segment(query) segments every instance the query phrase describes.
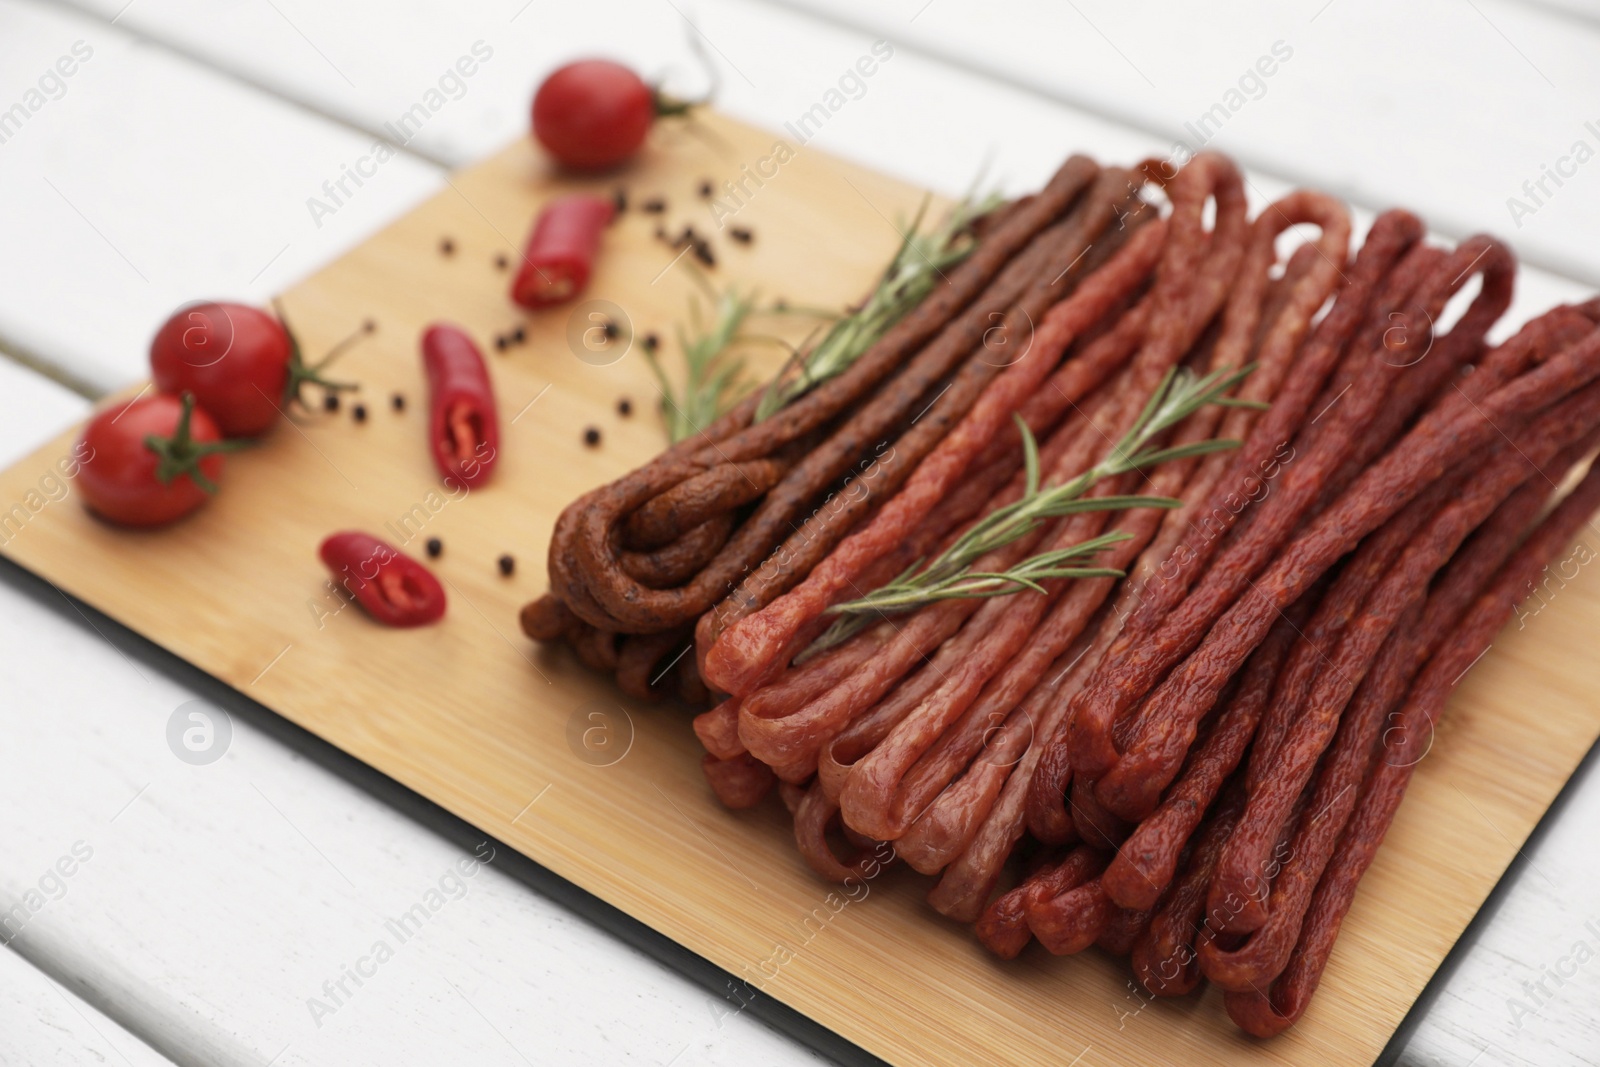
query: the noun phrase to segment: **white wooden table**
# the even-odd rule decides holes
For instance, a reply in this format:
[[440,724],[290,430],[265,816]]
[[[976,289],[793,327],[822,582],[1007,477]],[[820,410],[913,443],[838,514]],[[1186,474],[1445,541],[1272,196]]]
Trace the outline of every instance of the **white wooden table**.
[[[1245,161],[1258,200],[1300,181],[1344,194],[1364,215],[1395,202],[1419,208],[1445,237],[1486,229],[1512,239],[1528,264],[1514,319],[1600,286],[1600,132],[1600,9],[1590,0],[1316,0],[1199,5],[1030,0],[694,0],[489,0],[471,5],[415,0],[80,0],[72,7],[0,0],[0,459],[8,463],[87,410],[91,399],[143,376],[148,335],[174,306],[204,294],[260,301],[439,188],[446,172],[522,134],[531,87],[558,60],[607,53],[691,91],[698,75],[688,40],[697,34],[721,73],[720,106],[775,129],[806,111],[877,38],[894,42],[894,58],[818,134],[817,145],[948,192],[963,189],[981,166],[1009,190],[1034,186],[1069,149],[1123,161],[1204,141]],[[252,1064],[805,1063],[818,1058],[800,1043],[724,1003],[616,922],[514,857],[501,856],[448,883],[450,902],[374,976],[314,1018],[307,1000],[323,1000],[384,924],[473,858],[471,832],[10,568],[1,569],[0,915],[34,891],[44,903],[0,940],[0,1063]],[[1600,778],[1581,773],[1393,1052],[1410,1064],[1600,1064],[1600,963],[1574,963],[1580,949],[1600,957]],[[330,216],[314,219],[306,204],[479,40],[494,54],[381,172]],[[194,698],[232,708],[232,741],[220,762],[194,767],[175,758],[164,740],[168,716]],[[1246,76],[1267,55],[1271,77]]]

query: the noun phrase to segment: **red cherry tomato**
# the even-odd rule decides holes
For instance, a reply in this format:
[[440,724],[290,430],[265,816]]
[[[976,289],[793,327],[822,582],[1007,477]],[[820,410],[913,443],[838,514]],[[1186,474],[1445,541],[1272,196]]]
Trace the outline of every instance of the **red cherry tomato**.
[[160,328],[151,344],[151,370],[156,387],[164,393],[192,392],[201,408],[210,413],[226,437],[259,436],[277,421],[289,377],[293,346],[289,333],[278,320],[258,309],[235,303],[206,302],[180,309]]
[[613,61],[593,59],[573,62],[551,73],[537,90],[532,107],[532,124],[535,137],[562,165],[585,170],[603,169],[625,161],[639,149],[657,116],[684,114],[692,105],[662,97],[630,69]]
[[153,526],[170,522],[196,509],[215,491],[223,468],[223,453],[233,446],[222,441],[219,426],[205,410],[195,407],[191,394],[179,398],[163,393],[108,407],[90,419],[78,448],[85,457],[79,477],[87,507],[110,521],[129,526]]
[[252,437],[266,433],[292,404],[304,404],[302,389],[309,382],[331,391],[352,388],[351,384],[328,381],[320,370],[361,335],[349,337],[313,366],[306,365],[294,336],[280,319],[252,306],[222,302],[203,302],[179,309],[159,329],[151,344],[152,379],[159,390],[166,393],[193,392],[199,406],[211,414],[226,437]]
[[583,289],[590,276],[603,231],[614,216],[615,208],[611,199],[576,193],[551,201],[541,210],[525,247],[522,264],[512,285],[511,296],[514,302],[534,310],[563,302]]
[[394,627],[414,627],[437,621],[445,613],[446,599],[440,583],[425,566],[379,539],[356,530],[332,534],[322,542],[318,554],[338,583],[348,590],[375,620]]

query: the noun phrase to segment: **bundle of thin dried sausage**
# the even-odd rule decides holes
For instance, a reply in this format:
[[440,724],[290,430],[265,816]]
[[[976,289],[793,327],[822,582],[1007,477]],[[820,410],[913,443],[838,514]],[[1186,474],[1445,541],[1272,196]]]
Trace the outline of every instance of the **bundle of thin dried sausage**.
[[[688,692],[722,698],[694,720],[710,789],[731,809],[759,805],[777,787],[807,865],[828,880],[871,877],[892,858],[935,878],[927,901],[1004,959],[1036,940],[1055,955],[1099,949],[1129,957],[1135,979],[1154,996],[1181,996],[1211,980],[1241,1028],[1266,1037],[1304,1014],[1349,906],[1451,691],[1537,576],[1600,504],[1600,467],[1558,492],[1600,447],[1600,300],[1546,312],[1497,345],[1487,337],[1509,305],[1516,267],[1507,247],[1485,236],[1441,248],[1408,211],[1381,214],[1352,259],[1348,213],[1321,193],[1297,191],[1249,218],[1241,175],[1226,157],[1204,152],[1176,174],[1150,162],[1125,171],[1071,159],[1046,189],[988,220],[974,253],[941,290],[845,373],[759,424],[750,405],[567,509],[551,546],[552,595],[526,608],[524,627],[647,696],[671,673]],[[982,338],[995,321],[1032,324],[1023,359],[996,360]],[[1186,385],[1224,382],[1163,422],[1158,420]],[[1284,258],[1285,235],[1302,223],[1320,231]],[[1051,569],[1083,548],[1095,570]]]

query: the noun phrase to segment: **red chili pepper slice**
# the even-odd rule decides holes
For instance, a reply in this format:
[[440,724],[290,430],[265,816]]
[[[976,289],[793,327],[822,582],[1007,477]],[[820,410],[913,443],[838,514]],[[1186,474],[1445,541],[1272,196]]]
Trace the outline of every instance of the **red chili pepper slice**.
[[348,590],[376,621],[395,627],[413,627],[435,622],[444,615],[446,606],[445,592],[439,582],[425,566],[379,539],[358,531],[346,531],[330,535],[320,544],[319,555],[338,583]]
[[487,479],[497,458],[499,441],[497,413],[490,378],[481,352],[467,333],[452,324],[440,323],[425,329],[422,339],[423,360],[431,395],[429,442],[434,461],[449,485],[452,479],[473,488]]
[[581,291],[588,281],[603,231],[613,218],[615,209],[610,199],[589,195],[573,195],[551,201],[541,210],[525,249],[522,264],[512,286],[511,297],[518,304],[534,309],[561,303]]

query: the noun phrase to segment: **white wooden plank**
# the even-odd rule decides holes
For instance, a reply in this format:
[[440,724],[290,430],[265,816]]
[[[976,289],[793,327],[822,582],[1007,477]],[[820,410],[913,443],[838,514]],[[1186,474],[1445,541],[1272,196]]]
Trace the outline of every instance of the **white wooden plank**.
[[52,363],[96,390],[122,386],[144,375],[149,337],[174,307],[199,297],[217,295],[259,300],[361,239],[382,223],[440,186],[438,168],[403,154],[392,159],[332,216],[313,221],[305,201],[372,145],[371,138],[325,121],[130,37],[102,20],[18,0],[0,0],[0,197],[7,205],[7,253],[0,261],[0,346]]
[[36,1065],[97,1065],[120,1064],[129,1067],[169,1067],[170,1062],[94,1008],[35,968],[15,953],[0,948],[0,1058],[0,1067],[32,1067]]
[[89,408],[88,402],[73,392],[10,360],[0,358],[0,465],[8,466],[36,448],[39,442],[57,434],[69,424],[83,417]]
[[[1514,235],[1531,259],[1574,276],[1600,282],[1600,256],[1585,235],[1600,231],[1600,164],[1560,163],[1579,139],[1600,154],[1600,70],[1591,60],[1600,44],[1600,26],[1564,11],[1507,0],[1436,0],[1399,6],[1375,0],[1236,1],[1227,5],[1081,3],[1064,7],[1045,0],[901,0],[864,6],[844,0],[779,0],[1011,83],[1173,141],[1231,150],[1262,171],[1341,192],[1372,207],[1422,202],[1435,226],[1457,235],[1482,229]],[[462,18],[443,4],[378,4],[317,5],[308,0],[218,8],[201,0],[139,0],[121,20],[369,130],[409,108],[455,55],[481,37],[501,56],[415,138],[418,149],[455,162],[479,154],[524,127],[528,89],[555,60],[578,50],[602,49],[651,71],[688,66],[678,5],[501,0]],[[816,66],[805,46],[826,33],[799,27],[765,5],[719,0],[695,4],[694,15],[724,66],[724,105],[776,125],[814,105],[841,70]],[[920,125],[947,134],[1004,119],[980,93],[952,110],[925,108]],[[1524,181],[1540,182],[1545,164],[1574,172],[1562,185],[1524,191]],[[110,17],[124,0],[77,0]],[[1511,197],[1534,210],[1512,217]],[[1274,72],[1269,78],[1250,71],[1260,61]]]

